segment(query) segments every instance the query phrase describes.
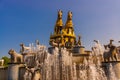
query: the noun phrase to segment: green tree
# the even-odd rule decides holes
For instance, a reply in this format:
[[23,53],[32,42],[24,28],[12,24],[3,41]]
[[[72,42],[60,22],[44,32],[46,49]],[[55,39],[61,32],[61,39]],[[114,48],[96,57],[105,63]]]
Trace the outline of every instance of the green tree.
[[6,56],[3,56],[2,59],[4,59],[4,66],[7,67],[9,62],[10,62],[10,58]]

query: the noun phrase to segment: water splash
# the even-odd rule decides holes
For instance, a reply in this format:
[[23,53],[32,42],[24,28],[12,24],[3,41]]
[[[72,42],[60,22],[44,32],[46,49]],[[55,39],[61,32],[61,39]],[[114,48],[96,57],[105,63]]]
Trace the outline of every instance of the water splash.
[[[35,55],[31,55],[32,57],[31,59],[27,58],[28,61],[25,62],[27,66],[31,66],[31,64],[35,63],[33,64],[35,65],[32,65],[33,68],[38,69],[39,69],[41,75],[41,79],[44,80],[117,80],[116,76],[115,75],[114,71],[112,67],[112,65],[107,66],[109,67],[106,71],[110,74],[106,74],[105,71],[102,66],[101,61],[98,55],[90,55],[89,58],[86,58],[84,57],[83,63],[81,63],[77,64],[72,61],[72,53],[71,53],[65,48],[56,48],[58,47],[53,48],[53,51],[51,55],[45,48],[46,47],[42,45],[41,47],[40,45],[38,49],[38,45],[35,49],[37,49],[33,51],[35,51]],[[28,71],[26,71],[25,75],[24,75],[26,79],[28,74],[28,78],[32,77],[30,76]],[[94,59],[93,61],[94,57],[96,57],[95,61]]]

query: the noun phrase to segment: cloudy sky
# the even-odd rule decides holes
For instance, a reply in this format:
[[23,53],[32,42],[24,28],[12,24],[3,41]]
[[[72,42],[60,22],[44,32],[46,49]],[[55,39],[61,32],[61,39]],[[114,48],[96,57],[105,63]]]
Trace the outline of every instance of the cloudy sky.
[[52,31],[53,33],[53,29],[56,21],[57,16],[57,12],[60,8],[63,12],[63,21],[65,24],[67,16],[67,13],[69,10],[73,12],[73,19],[74,27],[76,35],[81,35],[82,37],[82,42],[86,49],[90,50],[94,39],[101,40],[99,41],[103,44],[107,44],[109,41],[109,39],[113,39],[115,40],[114,44],[119,45],[118,42],[120,39],[120,0],[0,0],[0,57],[3,56],[7,55],[8,57],[8,50],[12,48],[19,52],[20,48],[19,44],[22,42],[23,43],[28,46],[29,43],[34,43],[37,38],[40,42],[40,43],[44,45],[49,46],[49,36]]

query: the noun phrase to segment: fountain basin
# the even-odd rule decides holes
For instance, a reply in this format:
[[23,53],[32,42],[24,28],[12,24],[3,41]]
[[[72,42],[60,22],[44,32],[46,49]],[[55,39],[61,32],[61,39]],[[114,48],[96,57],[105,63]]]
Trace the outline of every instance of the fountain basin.
[[8,80],[19,80],[20,76],[20,68],[25,66],[24,65],[23,63],[9,63],[8,70]]
[[72,59],[72,61],[76,63],[76,64],[83,63],[84,58],[88,59],[89,55],[90,54],[73,54]]

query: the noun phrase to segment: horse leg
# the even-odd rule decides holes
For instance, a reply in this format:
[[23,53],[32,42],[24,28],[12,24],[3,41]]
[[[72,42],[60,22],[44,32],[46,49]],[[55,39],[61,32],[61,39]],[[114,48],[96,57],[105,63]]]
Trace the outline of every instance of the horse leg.
[[104,62],[106,62],[106,57],[104,52],[103,57]]
[[14,61],[12,62],[16,63],[17,62],[17,58],[18,57],[14,56]]
[[113,62],[114,60],[114,56],[112,54],[111,58]]
[[115,53],[114,57],[116,61],[118,60],[117,55]]
[[108,57],[104,57],[104,62],[107,62],[109,60]]
[[24,62],[24,59],[22,55],[21,60],[21,62]]
[[108,62],[106,61],[108,60],[104,59],[105,62]]
[[107,60],[108,58],[108,63],[110,60],[110,56],[108,56]]

